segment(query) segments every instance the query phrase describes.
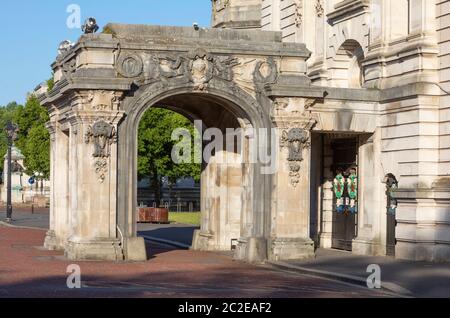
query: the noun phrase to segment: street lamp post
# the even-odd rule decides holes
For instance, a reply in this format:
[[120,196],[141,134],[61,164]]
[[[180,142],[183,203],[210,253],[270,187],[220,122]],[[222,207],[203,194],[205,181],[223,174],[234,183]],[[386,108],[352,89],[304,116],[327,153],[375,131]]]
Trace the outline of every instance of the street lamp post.
[[11,223],[12,217],[12,194],[11,196],[12,186],[12,146],[17,137],[18,127],[14,124],[12,122],[8,122],[6,129],[7,136],[8,142],[7,165],[7,216],[6,221]]

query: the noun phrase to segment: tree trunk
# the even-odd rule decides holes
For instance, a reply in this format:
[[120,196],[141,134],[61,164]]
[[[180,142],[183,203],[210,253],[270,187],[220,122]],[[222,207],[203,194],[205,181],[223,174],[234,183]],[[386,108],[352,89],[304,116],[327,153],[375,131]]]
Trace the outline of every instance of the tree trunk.
[[153,173],[151,186],[154,193],[155,200],[156,204],[156,207],[160,207],[162,198],[161,183],[161,179],[156,170],[155,168],[153,172]]

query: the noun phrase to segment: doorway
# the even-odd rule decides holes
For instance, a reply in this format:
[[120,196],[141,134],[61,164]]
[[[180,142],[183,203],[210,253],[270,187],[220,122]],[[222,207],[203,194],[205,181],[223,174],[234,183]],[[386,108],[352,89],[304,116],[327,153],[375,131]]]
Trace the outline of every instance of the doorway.
[[353,240],[357,235],[357,220],[358,204],[357,189],[358,157],[357,150],[358,140],[355,136],[354,138],[334,138],[331,142],[331,148],[333,155],[333,162],[331,168],[334,176],[333,185],[333,209],[332,214],[333,218],[332,235],[332,248],[341,250],[352,251],[352,244]]

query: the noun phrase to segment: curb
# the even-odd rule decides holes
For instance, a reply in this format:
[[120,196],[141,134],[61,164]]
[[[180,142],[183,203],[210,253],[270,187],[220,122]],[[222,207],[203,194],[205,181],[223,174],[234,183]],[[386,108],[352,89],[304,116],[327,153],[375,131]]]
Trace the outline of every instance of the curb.
[[181,243],[169,240],[153,237],[149,236],[141,235],[145,240],[164,244],[175,247],[187,250],[189,250],[191,247],[192,246]]
[[48,231],[48,229],[46,229],[35,227],[20,226],[11,224],[9,223],[3,222],[5,221],[0,221],[0,226],[8,227],[9,228],[24,229],[35,230]]
[[[367,283],[366,279],[358,276],[343,274],[332,272],[312,269],[291,264],[284,262],[279,261],[277,262],[269,262],[267,263],[278,269],[285,270],[302,274],[306,274],[318,277],[336,280],[346,283],[356,285],[367,288]],[[411,291],[401,286],[391,282],[382,282],[381,290],[393,293],[405,298],[409,298],[414,297]]]

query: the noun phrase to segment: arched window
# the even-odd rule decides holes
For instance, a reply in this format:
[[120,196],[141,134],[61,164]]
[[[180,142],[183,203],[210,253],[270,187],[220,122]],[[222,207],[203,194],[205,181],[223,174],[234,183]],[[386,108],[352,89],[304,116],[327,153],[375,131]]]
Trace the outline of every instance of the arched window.
[[332,62],[330,71],[331,71],[330,85],[335,87],[350,88],[361,88],[364,83],[364,76],[362,64],[364,57],[364,51],[358,42],[354,40],[347,40],[342,44]]

